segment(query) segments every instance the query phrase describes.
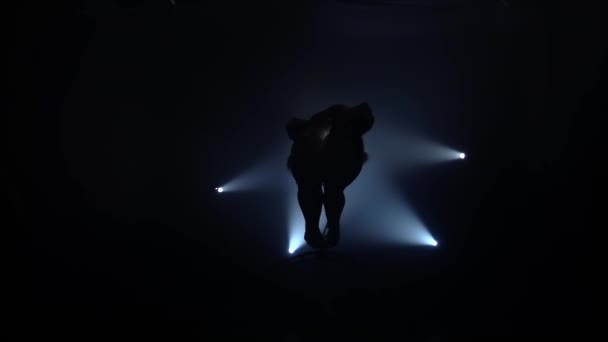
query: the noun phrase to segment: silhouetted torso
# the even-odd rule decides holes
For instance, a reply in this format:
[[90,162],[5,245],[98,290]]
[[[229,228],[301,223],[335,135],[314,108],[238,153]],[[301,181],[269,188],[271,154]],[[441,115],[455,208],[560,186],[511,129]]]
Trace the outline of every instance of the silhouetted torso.
[[319,168],[322,164],[326,170],[330,165],[336,166],[345,165],[363,164],[367,159],[362,136],[371,128],[374,120],[368,105],[364,103],[355,107],[348,107],[341,105],[335,105],[312,116],[310,120],[299,120],[290,127],[288,123],[288,130],[290,137],[294,141],[288,162],[288,166],[292,171],[295,166],[310,169]]

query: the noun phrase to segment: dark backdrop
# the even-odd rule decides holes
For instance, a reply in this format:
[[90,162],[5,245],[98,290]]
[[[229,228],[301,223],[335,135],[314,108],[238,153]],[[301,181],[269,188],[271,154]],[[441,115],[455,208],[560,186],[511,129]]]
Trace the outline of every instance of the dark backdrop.
[[[456,1],[423,2],[295,2],[288,5],[194,2],[84,1],[42,6],[24,5],[14,12],[14,59],[8,74],[18,95],[9,99],[4,133],[10,150],[5,177],[11,225],[28,234],[25,244],[19,244],[19,277],[28,291],[13,315],[30,328],[52,323],[53,331],[64,333],[83,326],[131,328],[137,334],[164,331],[190,334],[262,332],[280,337],[305,331],[307,318],[316,317],[323,327],[357,328],[380,325],[384,334],[395,331],[429,338],[458,334],[483,334],[585,332],[593,326],[592,256],[594,173],[588,171],[602,159],[597,131],[607,103],[602,89],[606,79],[602,8],[590,2]],[[315,267],[305,260],[295,266],[285,263],[286,228],[282,229],[284,196],[271,191],[236,194],[219,199],[212,188],[289,143],[282,127],[287,119],[336,102],[357,102],[369,100],[380,122],[404,124],[466,151],[469,158],[463,163],[427,168],[392,180],[437,231],[432,234],[447,245],[436,250],[372,246],[346,251],[334,272],[336,313],[331,320],[305,304],[307,282],[294,276]],[[149,322],[188,319],[188,329],[173,330],[169,325]]]

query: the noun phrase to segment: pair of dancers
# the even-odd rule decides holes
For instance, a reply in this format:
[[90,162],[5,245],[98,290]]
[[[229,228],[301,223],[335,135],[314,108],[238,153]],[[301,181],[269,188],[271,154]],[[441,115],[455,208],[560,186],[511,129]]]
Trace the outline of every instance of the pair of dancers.
[[[314,115],[308,120],[293,118],[286,125],[288,136],[293,142],[288,162],[288,166],[298,186],[298,202],[305,219],[305,240],[312,248],[326,248],[335,247],[340,239],[340,220],[345,204],[344,190],[356,179],[367,159],[362,136],[371,129],[374,123],[374,117],[370,106],[366,102],[356,106],[334,105]],[[323,235],[319,228],[320,215],[324,206],[327,219],[327,235]]]

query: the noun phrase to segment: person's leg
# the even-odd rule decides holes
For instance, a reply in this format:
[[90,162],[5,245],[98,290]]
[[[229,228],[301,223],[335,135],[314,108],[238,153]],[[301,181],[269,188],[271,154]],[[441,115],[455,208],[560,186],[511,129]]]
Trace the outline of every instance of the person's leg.
[[356,178],[359,174],[363,165],[358,163],[347,166],[343,164],[338,168],[334,168],[328,172],[324,185],[323,203],[326,215],[328,231],[326,239],[329,248],[337,245],[340,238],[340,221],[343,210],[345,206],[345,198],[344,191]]
[[297,195],[299,204],[305,220],[305,240],[311,247],[323,247],[324,241],[319,229],[319,222],[322,209],[323,201],[322,183],[320,177],[310,170],[300,168],[292,170],[295,179],[298,186],[298,191]]
[[321,182],[317,183],[308,183],[300,184],[298,188],[298,201],[304,217],[307,232],[317,230],[319,229],[319,222],[322,209],[323,197]]
[[343,211],[345,204],[344,188],[338,186],[333,184],[326,184],[324,187],[323,202],[325,209],[327,221],[327,225],[330,227],[339,227],[341,215]]

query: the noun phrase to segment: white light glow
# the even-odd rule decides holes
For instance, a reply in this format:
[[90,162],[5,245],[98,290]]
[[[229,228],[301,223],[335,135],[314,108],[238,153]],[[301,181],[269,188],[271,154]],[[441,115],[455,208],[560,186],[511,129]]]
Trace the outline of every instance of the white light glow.
[[219,188],[216,188],[216,191],[219,193],[221,193],[225,190],[221,187],[217,187]]
[[303,232],[300,233],[302,234],[297,234],[291,237],[290,236],[289,248],[288,250],[290,254],[292,254],[299,248],[304,244],[303,236]]
[[[345,225],[349,225],[349,236],[359,235],[359,239],[369,241],[376,241],[390,244],[436,246],[436,241],[428,228],[406,199],[398,193],[392,185],[386,182],[380,181],[382,179],[379,175],[372,172],[362,172],[361,177],[346,190],[347,202],[342,220]],[[374,198],[373,202],[368,200]],[[369,169],[365,171],[374,171]]]
[[291,255],[305,243],[304,238],[305,225],[303,216],[298,203],[297,196],[297,186],[294,184],[289,184],[290,190],[287,192],[289,197],[288,200],[288,206],[287,221],[289,244],[288,250]]
[[459,155],[460,159],[465,159],[465,153],[460,153]]
[[222,185],[224,192],[231,192],[254,191],[264,189],[278,189],[283,185],[276,181],[284,174],[284,169],[276,166],[283,166],[289,151],[275,152],[272,156],[259,159],[255,164],[250,167],[243,170],[236,176]]
[[412,230],[418,238],[418,240],[421,244],[429,246],[434,246],[434,247],[438,245],[438,243],[432,236],[427,228],[421,225],[419,226],[415,225],[414,227],[410,227],[410,230]]
[[405,167],[412,167],[432,164],[464,159],[463,154],[458,150],[450,147],[441,142],[437,141],[431,137],[413,131],[405,127],[399,127],[395,125],[384,124],[378,123],[365,137],[366,150],[375,162],[386,166]]

